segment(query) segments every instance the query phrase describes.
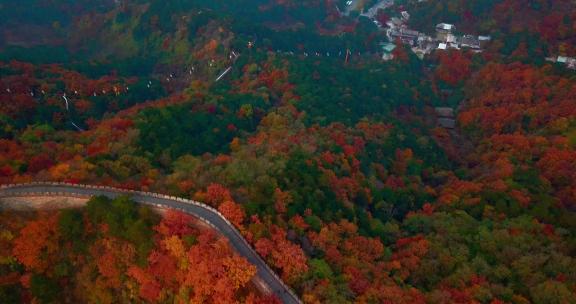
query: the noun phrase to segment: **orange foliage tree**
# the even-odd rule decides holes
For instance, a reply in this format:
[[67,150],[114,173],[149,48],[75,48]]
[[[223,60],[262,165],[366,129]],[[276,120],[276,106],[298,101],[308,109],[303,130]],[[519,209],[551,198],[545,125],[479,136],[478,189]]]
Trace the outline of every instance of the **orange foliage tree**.
[[28,222],[26,226],[20,231],[20,235],[14,240],[13,254],[16,259],[25,266],[27,270],[43,273],[50,267],[58,256],[56,253],[60,250],[59,243],[59,236],[57,224],[58,222],[58,213],[49,215],[45,214],[40,215],[38,219]]

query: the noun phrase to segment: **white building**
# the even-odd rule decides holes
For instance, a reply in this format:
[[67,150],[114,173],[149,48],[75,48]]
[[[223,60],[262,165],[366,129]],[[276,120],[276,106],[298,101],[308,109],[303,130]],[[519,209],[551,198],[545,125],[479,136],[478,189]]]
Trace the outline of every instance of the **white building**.
[[393,52],[396,48],[396,45],[392,43],[382,43],[381,46],[382,46],[383,54],[382,59],[385,61],[392,60],[394,57]]
[[455,26],[451,24],[443,23],[441,23],[437,25],[436,24],[437,40],[445,42],[449,42],[448,41],[449,36],[453,36],[452,32],[455,30]]
[[453,31],[455,30],[455,26],[451,24],[443,23],[439,23],[441,24],[437,24],[436,29],[438,31],[444,32],[448,33]]
[[408,21],[410,19],[410,15],[407,11],[403,11],[401,12],[402,18],[403,19],[406,21]]

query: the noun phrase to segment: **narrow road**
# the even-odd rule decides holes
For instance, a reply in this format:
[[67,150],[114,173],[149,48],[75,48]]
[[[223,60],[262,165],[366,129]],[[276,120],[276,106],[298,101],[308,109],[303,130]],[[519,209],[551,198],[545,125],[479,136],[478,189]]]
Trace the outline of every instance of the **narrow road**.
[[237,229],[216,210],[203,204],[193,201],[180,198],[166,196],[161,194],[118,189],[106,187],[57,183],[30,183],[32,184],[0,185],[0,197],[27,196],[73,196],[90,197],[100,195],[113,198],[124,195],[130,196],[133,201],[143,204],[179,210],[195,216],[208,223],[225,236],[236,251],[257,267],[257,275],[277,297],[285,303],[302,303],[297,296],[268,266],[241,235]]
[[352,0],[351,4],[346,6],[344,14],[345,16],[349,16],[351,12],[355,10],[359,10],[360,1],[358,0]]
[[394,0],[382,0],[369,9],[363,14],[362,15],[371,19],[375,18],[379,10],[384,10],[394,5]]

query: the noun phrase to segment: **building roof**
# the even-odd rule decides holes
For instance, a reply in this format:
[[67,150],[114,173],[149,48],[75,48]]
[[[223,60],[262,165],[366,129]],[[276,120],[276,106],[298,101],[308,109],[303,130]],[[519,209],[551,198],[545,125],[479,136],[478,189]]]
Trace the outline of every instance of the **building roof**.
[[449,118],[453,118],[454,116],[454,109],[449,107],[436,107],[435,110],[436,114],[441,117]]
[[412,30],[408,29],[401,28],[399,29],[394,29],[390,31],[390,35],[393,37],[399,37],[409,39],[417,39],[420,35],[421,34],[417,31]]
[[454,129],[456,126],[456,122],[454,119],[444,118],[439,118],[438,121],[439,126],[449,129]]
[[438,48],[438,49],[445,50],[447,49],[447,44],[445,43],[439,43]]
[[459,50],[460,48],[458,44],[459,43],[448,43],[448,47],[451,48],[457,49]]
[[390,20],[390,22],[391,22],[396,25],[402,25],[403,23],[404,22],[400,19],[396,17],[392,17]]
[[460,42],[462,46],[467,47],[476,48],[480,48],[480,42],[478,38],[471,35],[465,35],[461,38]]
[[382,47],[383,51],[390,53],[391,52],[396,48],[396,45],[392,43],[385,43],[381,45],[383,46]]
[[414,30],[406,29],[402,28],[404,29],[400,29],[401,34],[404,36],[416,36],[416,37],[420,35],[420,33],[419,32]]
[[443,23],[441,23],[436,26],[436,29],[440,30],[451,31],[455,29],[455,26],[451,24]]
[[558,56],[557,61],[559,63],[566,63],[568,61],[568,57],[562,56]]

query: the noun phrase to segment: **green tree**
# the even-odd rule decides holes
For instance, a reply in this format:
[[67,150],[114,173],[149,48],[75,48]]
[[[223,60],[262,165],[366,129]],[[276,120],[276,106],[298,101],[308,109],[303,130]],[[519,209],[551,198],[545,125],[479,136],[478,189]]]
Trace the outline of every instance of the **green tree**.
[[56,303],[59,294],[60,288],[57,283],[45,276],[38,274],[33,274],[30,281],[30,291],[33,296],[38,299],[39,303]]
[[61,211],[58,224],[59,231],[64,240],[74,242],[82,239],[83,234],[84,230],[84,226],[82,213],[80,210],[72,209],[66,209]]

